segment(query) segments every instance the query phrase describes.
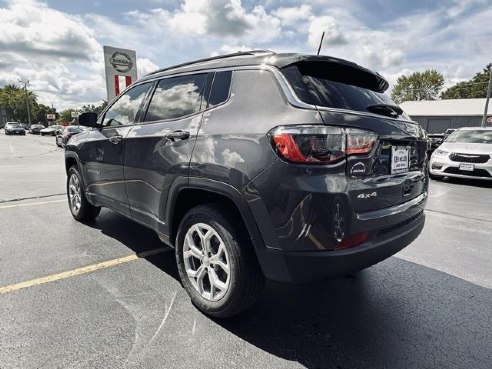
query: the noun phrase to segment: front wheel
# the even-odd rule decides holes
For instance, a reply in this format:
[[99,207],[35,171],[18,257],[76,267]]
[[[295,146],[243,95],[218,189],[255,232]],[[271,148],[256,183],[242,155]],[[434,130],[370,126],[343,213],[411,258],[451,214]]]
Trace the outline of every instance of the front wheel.
[[88,202],[83,189],[81,177],[76,167],[72,166],[68,171],[67,184],[67,194],[69,205],[70,210],[73,216],[76,220],[81,221],[91,220],[95,218],[100,212],[101,208],[92,205]]
[[220,318],[224,318],[236,315],[251,306],[258,299],[264,284],[264,277],[259,266],[246,230],[241,221],[225,207],[218,204],[207,204],[194,207],[186,213],[179,227],[176,245],[176,258],[181,281],[192,301],[201,311],[208,315]]

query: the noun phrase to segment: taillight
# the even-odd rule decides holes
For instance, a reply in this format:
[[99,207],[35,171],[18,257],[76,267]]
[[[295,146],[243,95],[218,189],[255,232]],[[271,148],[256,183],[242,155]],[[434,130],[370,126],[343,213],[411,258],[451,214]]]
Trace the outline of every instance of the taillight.
[[276,128],[271,134],[274,147],[279,155],[285,159],[294,163],[315,164],[328,164],[337,162],[342,159],[347,155],[365,154],[370,153],[378,137],[375,132],[358,129],[327,126],[305,126],[286,126]]

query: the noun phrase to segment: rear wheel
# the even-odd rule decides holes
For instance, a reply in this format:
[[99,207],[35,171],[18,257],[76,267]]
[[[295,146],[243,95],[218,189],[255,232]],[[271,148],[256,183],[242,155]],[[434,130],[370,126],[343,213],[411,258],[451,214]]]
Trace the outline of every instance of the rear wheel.
[[194,304],[204,313],[215,317],[224,318],[236,315],[251,306],[258,299],[264,284],[264,277],[259,266],[246,230],[243,224],[226,208],[218,204],[207,204],[198,206],[188,211],[183,218],[179,227],[176,245],[176,256],[180,277],[183,285]]
[[88,202],[83,189],[81,177],[75,165],[68,170],[67,185],[67,194],[69,205],[70,210],[74,218],[79,221],[90,220],[94,219],[100,212],[101,208],[92,205]]

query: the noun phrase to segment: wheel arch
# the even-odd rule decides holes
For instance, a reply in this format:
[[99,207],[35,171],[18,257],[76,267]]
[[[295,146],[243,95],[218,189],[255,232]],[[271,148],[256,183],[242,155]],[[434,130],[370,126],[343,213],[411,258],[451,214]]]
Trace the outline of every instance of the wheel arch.
[[174,246],[179,225],[186,212],[193,207],[201,204],[213,202],[230,206],[232,211],[237,213],[241,218],[243,222],[255,249],[264,248],[264,243],[252,213],[246,201],[239,191],[234,187],[228,184],[210,179],[200,178],[190,178],[189,181],[182,179],[174,182],[170,190],[165,213],[167,222],[167,232],[169,235],[169,242]]

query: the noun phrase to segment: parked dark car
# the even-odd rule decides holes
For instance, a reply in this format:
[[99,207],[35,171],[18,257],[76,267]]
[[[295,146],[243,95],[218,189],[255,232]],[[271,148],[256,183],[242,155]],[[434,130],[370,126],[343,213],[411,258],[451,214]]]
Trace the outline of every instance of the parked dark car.
[[5,126],[4,127],[4,131],[6,135],[25,135],[25,131],[26,132],[22,127],[20,123],[14,122],[7,122]]
[[25,123],[20,123],[21,127],[27,132],[29,129],[29,124]]
[[79,126],[67,126],[62,130],[58,130],[57,134],[56,135],[56,145],[60,147],[65,147],[68,141],[72,136],[82,132],[87,129],[87,127]]
[[436,149],[443,143],[444,139],[444,134],[428,134],[428,138],[430,142],[430,151],[431,153]]
[[217,317],[231,316],[249,307],[259,296],[265,279],[298,284],[345,275],[367,267],[389,257],[411,243],[420,233],[424,225],[428,180],[426,166],[427,137],[424,131],[384,94],[389,83],[378,74],[351,62],[330,57],[253,51],[201,60],[157,71],[132,84],[97,117],[93,112],[79,115],[79,123],[94,128],[71,138],[66,147],[67,192],[71,213],[76,220],[88,220],[97,216],[102,207],[108,207],[156,231],[162,241],[174,247],[181,281],[196,306],[207,314]]
[[452,133],[456,131],[456,129],[446,129],[446,130],[443,134],[444,140],[446,140]]
[[29,133],[34,134],[40,134],[40,131],[45,128],[43,125],[39,124],[34,124],[30,126]]
[[57,131],[64,128],[63,126],[59,125],[52,125],[45,128],[44,128],[40,130],[40,134],[43,136],[45,135],[49,135],[56,136]]

